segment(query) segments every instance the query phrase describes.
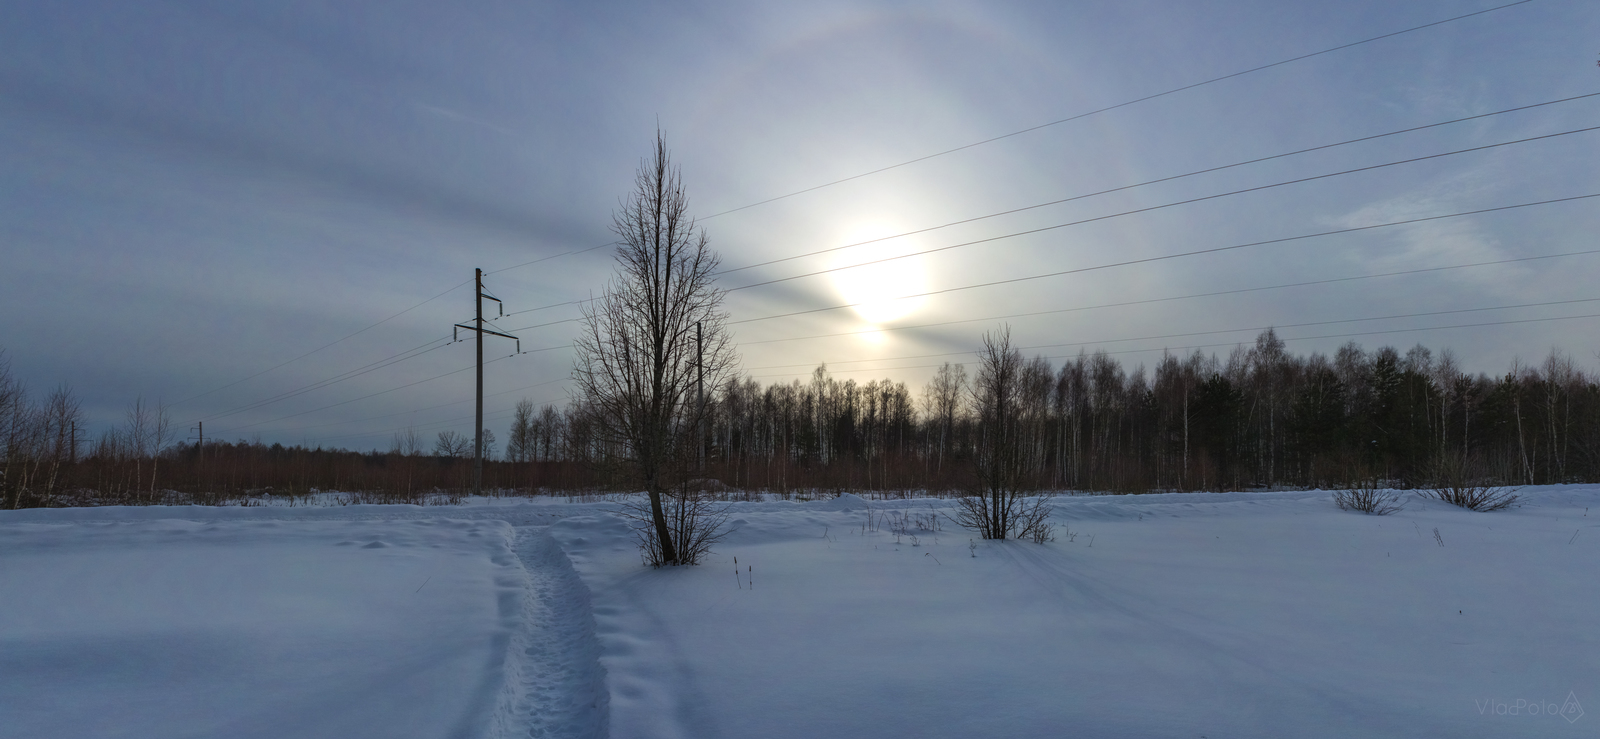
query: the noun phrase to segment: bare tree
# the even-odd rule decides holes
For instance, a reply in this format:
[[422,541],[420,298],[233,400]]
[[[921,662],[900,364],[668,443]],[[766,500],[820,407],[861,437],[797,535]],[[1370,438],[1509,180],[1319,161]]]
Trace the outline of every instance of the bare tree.
[[122,438],[126,444],[128,453],[135,461],[135,489],[139,488],[142,477],[142,462],[148,458],[152,463],[152,471],[148,490],[153,496],[156,486],[160,455],[171,437],[171,420],[167,407],[159,402],[153,406],[144,402],[140,395],[126,410]]
[[418,456],[421,452],[422,446],[421,438],[414,427],[408,427],[404,430],[396,433],[392,442],[390,453],[401,456],[410,457]]
[[473,439],[453,430],[439,432],[434,449],[435,455],[452,460],[464,457],[473,449]]
[[393,438],[390,454],[396,457],[395,465],[403,472],[404,480],[403,494],[409,499],[412,494],[416,460],[422,451],[422,440],[420,435],[414,427],[408,427],[402,431],[396,433]]
[[62,385],[48,396],[40,413],[44,458],[50,468],[43,487],[47,502],[55,489],[63,466],[76,458],[77,439],[74,432],[83,422],[81,404],[69,387]]
[[152,474],[150,488],[151,495],[155,494],[160,457],[173,440],[173,431],[169,407],[158,399],[151,416],[150,440],[152,444]]
[[648,496],[648,521],[641,521],[641,545],[650,564],[695,564],[720,520],[693,504],[699,493],[688,490],[689,466],[695,462],[703,405],[694,403],[696,382],[702,378],[706,388],[719,387],[733,370],[737,360],[721,306],[725,294],[711,282],[720,261],[688,213],[688,199],[659,130],[651,157],[641,163],[632,193],[620,203],[611,227],[621,241],[616,251],[617,271],[604,294],[584,307],[582,329],[574,344],[574,396],[588,412],[599,450]]
[[958,415],[961,411],[961,401],[966,391],[967,377],[963,365],[945,362],[925,387],[922,404],[925,417],[936,427],[937,439],[934,443],[935,474],[942,474],[944,461],[954,439]]
[[28,400],[25,386],[12,375],[4,350],[0,348],[0,503],[6,508],[20,507],[36,465],[36,449],[39,435],[38,410]]
[[481,429],[482,450],[482,454],[485,459],[489,459],[494,457],[497,447],[497,440],[492,430],[488,428]]
[[567,418],[552,405],[545,405],[540,411],[533,425],[536,457],[534,461],[553,461],[558,457],[566,432]]
[[517,403],[513,420],[509,431],[506,452],[506,460],[512,462],[527,462],[533,459],[536,442],[534,436],[534,404],[530,399],[524,398]]
[[1026,471],[1025,458],[1027,424],[1023,423],[1022,404],[1026,378],[1026,366],[1020,350],[1012,346],[1009,327],[1004,327],[997,332],[984,334],[976,373],[970,389],[972,409],[977,422],[975,447],[973,457],[976,485],[969,495],[959,499],[955,522],[964,527],[975,530],[985,539],[1030,538],[1041,543],[1051,538],[1048,501],[1042,497],[1027,500],[1022,496]]

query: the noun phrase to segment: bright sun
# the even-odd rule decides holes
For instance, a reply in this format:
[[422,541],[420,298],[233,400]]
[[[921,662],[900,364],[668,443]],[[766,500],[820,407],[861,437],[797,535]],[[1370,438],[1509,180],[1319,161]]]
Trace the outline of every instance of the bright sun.
[[[848,269],[832,273],[835,288],[847,303],[855,304],[853,310],[869,323],[880,325],[900,319],[920,309],[926,298],[904,298],[928,290],[925,269],[915,257]],[[836,255],[832,266],[848,266],[899,255],[917,250],[911,238],[897,238],[844,249]],[[903,233],[904,229],[882,221],[853,223],[838,245],[853,244]]]

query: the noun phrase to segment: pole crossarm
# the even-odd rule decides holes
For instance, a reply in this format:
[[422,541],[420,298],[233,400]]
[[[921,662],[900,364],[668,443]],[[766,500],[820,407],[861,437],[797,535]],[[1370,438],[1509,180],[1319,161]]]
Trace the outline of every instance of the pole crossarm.
[[520,341],[519,337],[487,329],[479,329],[475,327],[461,324],[455,324],[454,327],[471,331],[482,331],[482,333]]

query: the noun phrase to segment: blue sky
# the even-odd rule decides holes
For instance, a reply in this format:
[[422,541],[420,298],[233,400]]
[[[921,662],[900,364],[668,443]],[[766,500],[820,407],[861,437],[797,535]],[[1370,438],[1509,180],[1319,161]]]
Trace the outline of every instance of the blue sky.
[[[487,367],[489,426],[501,434],[515,400],[563,401],[576,306],[563,304],[601,291],[610,272],[609,217],[659,124],[713,244],[729,269],[1324,144],[1600,91],[1600,13],[1591,2],[1538,0],[1216,82],[734,212],[725,211],[1009,133],[1344,44],[1495,7],[1505,2],[697,3],[679,4],[152,2],[6,3],[0,30],[0,311],[0,348],[34,391],[70,384],[97,425],[115,423],[135,396],[171,403],[177,425],[205,419],[208,435],[361,448],[386,447],[396,428],[470,430],[472,377],[470,365],[471,344],[430,345],[471,314],[471,269],[493,271],[486,284],[515,315],[496,322],[532,352]],[[1600,318],[1414,331],[1410,329],[1600,314],[1600,301],[1377,320],[1361,319],[1600,298],[1596,253],[1464,268],[1460,266],[1600,249],[1600,197],[1430,221],[768,320],[774,314],[1381,223],[1600,193],[1595,130],[1180,205],[732,292],[727,301],[746,372],[768,383],[802,375],[822,360],[843,377],[904,379],[915,388],[1005,319],[1029,354],[1060,356],[1105,347],[1131,366],[1190,345],[1223,354],[1273,324],[1295,352],[1330,351],[1345,341],[1452,349],[1467,369],[1495,374],[1559,348],[1595,367]],[[1131,189],[723,275],[726,288],[1345,170],[1600,125],[1600,97],[1580,99]],[[427,353],[301,395],[250,406],[418,347]],[[1345,278],[1365,279],[1103,308],[1093,306]]]

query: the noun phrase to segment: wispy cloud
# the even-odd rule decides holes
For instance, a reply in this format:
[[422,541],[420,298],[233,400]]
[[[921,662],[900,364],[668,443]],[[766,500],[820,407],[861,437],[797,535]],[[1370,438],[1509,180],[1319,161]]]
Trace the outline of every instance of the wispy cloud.
[[[1508,254],[1497,235],[1477,218],[1466,217],[1430,221],[1400,227],[1375,250],[1369,249],[1360,252],[1359,261],[1373,271],[1394,271],[1443,265],[1492,261],[1506,258]],[[1401,195],[1372,202],[1330,222],[1339,228],[1351,228],[1471,210],[1502,195],[1481,171],[1469,171],[1438,180],[1432,184]],[[1462,270],[1448,273],[1447,279],[1498,293],[1508,292],[1509,276],[1522,276],[1526,269],[1518,266],[1508,265],[1501,271]]]
[[489,122],[477,117],[471,116],[452,109],[420,102],[413,101],[413,105],[418,109],[431,115],[449,120],[470,124],[490,130],[507,137],[513,137],[517,134],[509,129]]

